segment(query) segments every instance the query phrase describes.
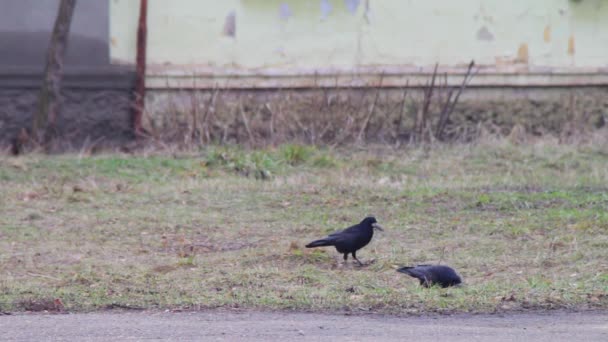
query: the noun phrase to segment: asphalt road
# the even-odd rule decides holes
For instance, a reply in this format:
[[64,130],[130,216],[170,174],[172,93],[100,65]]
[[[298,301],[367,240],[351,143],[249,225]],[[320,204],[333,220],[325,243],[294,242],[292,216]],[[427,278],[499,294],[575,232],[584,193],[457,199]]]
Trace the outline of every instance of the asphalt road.
[[41,314],[19,314],[0,316],[0,341],[147,341],[151,340],[168,341],[314,341],[435,341],[446,340],[453,341],[608,341],[608,312],[577,313],[555,312],[535,314],[430,316],[420,317],[402,317],[375,315],[361,315],[357,316],[301,313],[205,311],[182,313],[154,312],[106,312],[102,313],[45,315]]

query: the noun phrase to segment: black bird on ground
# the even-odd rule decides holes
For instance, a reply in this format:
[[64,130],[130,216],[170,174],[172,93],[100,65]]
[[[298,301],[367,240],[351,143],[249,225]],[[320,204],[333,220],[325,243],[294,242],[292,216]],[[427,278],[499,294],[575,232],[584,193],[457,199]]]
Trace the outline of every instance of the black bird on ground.
[[421,285],[428,288],[434,285],[438,285],[444,288],[452,286],[459,286],[462,282],[460,276],[450,267],[442,265],[417,265],[419,266],[411,267],[405,266],[396,270],[399,272],[404,273],[420,280]]
[[335,246],[336,250],[344,255],[345,262],[348,258],[348,254],[352,254],[353,258],[362,266],[364,265],[356,258],[356,251],[367,245],[371,241],[375,228],[383,232],[383,228],[377,223],[376,218],[371,216],[363,219],[360,223],[347,228],[341,231],[333,233],[322,239],[313,241],[304,247],[309,248],[328,246]]

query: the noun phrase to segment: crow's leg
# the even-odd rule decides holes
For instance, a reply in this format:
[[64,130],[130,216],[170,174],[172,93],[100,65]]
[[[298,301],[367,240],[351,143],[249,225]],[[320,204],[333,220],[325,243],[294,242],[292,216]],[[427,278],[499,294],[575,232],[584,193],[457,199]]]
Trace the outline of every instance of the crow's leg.
[[426,288],[430,288],[432,286],[432,282],[425,276],[424,278],[420,279],[421,285]]
[[360,266],[363,266],[363,264],[356,256],[356,252],[352,252],[352,255],[354,259],[358,262]]
[[340,266],[343,267],[347,265],[348,254],[346,253],[343,254],[343,259],[344,259],[343,263],[342,263],[338,265],[342,265]]

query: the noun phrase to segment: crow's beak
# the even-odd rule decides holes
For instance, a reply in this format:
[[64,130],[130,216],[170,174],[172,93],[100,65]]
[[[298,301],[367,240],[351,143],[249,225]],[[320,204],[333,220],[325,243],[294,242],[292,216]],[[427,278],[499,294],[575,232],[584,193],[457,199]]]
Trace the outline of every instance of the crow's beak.
[[372,226],[374,228],[381,231],[385,231],[384,230],[381,225],[380,225],[377,223],[373,223]]

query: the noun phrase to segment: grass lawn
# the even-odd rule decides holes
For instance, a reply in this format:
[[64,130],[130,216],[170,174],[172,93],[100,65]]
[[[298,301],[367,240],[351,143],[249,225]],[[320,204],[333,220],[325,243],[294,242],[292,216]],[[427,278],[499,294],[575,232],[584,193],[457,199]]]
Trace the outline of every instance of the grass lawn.
[[[572,146],[543,141],[527,146],[516,146],[501,140],[480,144],[392,150],[385,148],[327,150],[291,145],[265,150],[211,147],[202,151],[181,154],[157,153],[134,155],[110,154],[82,157],[77,155],[0,157],[0,311],[44,310],[57,297],[68,311],[85,311],[116,307],[182,309],[229,307],[290,310],[401,313],[438,312],[489,312],[529,309],[608,309],[608,146]],[[366,214],[374,214],[385,229],[357,254],[368,266],[342,265],[342,257],[333,248],[303,249],[307,242],[360,221]],[[422,289],[416,280],[394,271],[397,265],[441,262],[455,267],[467,286],[453,289]]]

